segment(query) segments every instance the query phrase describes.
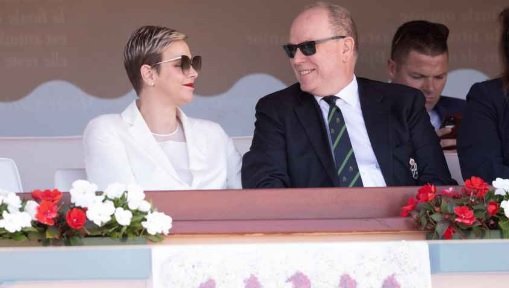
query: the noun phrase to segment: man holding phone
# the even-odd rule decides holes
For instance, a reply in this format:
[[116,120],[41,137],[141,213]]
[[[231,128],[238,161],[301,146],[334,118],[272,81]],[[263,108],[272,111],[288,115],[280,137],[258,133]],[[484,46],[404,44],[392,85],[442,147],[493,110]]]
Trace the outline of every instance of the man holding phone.
[[448,66],[448,50],[447,41],[449,30],[445,25],[421,20],[405,22],[397,29],[392,42],[391,57],[388,61],[388,72],[391,82],[406,85],[421,90],[426,98],[425,106],[437,134],[441,139],[440,143],[443,149],[456,149],[456,133],[465,104],[464,100],[441,95],[447,80]]

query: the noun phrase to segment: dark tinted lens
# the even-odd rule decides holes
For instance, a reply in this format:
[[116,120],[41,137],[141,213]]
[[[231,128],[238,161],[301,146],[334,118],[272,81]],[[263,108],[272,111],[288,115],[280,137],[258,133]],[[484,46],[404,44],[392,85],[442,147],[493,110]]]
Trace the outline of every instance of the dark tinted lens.
[[289,44],[285,45],[283,45],[283,49],[284,49],[286,53],[289,58],[293,58],[295,55],[297,47],[297,45]]
[[181,61],[180,66],[183,72],[183,73],[187,73],[190,69],[191,65],[191,61],[189,57],[185,55],[182,55],[180,61]]
[[289,58],[294,58],[294,57],[296,53],[297,49],[300,49],[302,53],[306,56],[308,56],[312,55],[316,53],[316,45],[315,41],[308,41],[296,45],[294,44],[288,44],[283,46],[284,49]]
[[316,43],[313,41],[307,41],[309,42],[304,42],[298,45],[302,53],[306,56],[310,56],[316,53]]
[[202,61],[202,57],[200,56],[195,56],[192,58],[192,62],[191,64],[194,70],[198,72],[199,71],[201,70]]

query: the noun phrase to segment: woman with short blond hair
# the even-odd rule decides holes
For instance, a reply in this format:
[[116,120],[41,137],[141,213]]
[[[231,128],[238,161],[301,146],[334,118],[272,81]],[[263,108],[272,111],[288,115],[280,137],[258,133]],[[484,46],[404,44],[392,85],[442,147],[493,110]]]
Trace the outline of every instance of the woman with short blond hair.
[[84,132],[85,162],[88,179],[103,189],[110,183],[117,182],[125,184],[136,183],[146,190],[173,190],[241,188],[240,177],[241,159],[231,140],[220,126],[214,122],[187,117],[180,107],[192,100],[195,84],[201,65],[201,56],[192,56],[184,34],[166,27],[152,26],[143,26],[132,34],[124,49],[124,65],[129,79],[138,96],[121,114],[99,116],[90,122]]

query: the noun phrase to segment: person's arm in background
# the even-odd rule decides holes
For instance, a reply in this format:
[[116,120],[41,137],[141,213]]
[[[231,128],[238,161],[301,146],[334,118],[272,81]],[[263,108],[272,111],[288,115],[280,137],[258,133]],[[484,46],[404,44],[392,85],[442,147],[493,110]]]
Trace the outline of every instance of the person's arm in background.
[[[505,178],[509,178],[509,166],[504,162],[503,151],[509,147],[503,147],[503,145],[501,137],[509,137],[508,135],[500,135],[498,128],[503,118],[501,114],[507,104],[501,95],[502,91],[497,91],[488,88],[486,84],[491,82],[486,82],[482,83],[477,83],[472,86],[467,96],[467,104],[460,130],[458,138],[458,151],[462,174],[463,178],[469,178],[472,176],[478,176],[489,182],[493,180],[497,177]],[[504,131],[504,133],[509,133],[509,131]]]

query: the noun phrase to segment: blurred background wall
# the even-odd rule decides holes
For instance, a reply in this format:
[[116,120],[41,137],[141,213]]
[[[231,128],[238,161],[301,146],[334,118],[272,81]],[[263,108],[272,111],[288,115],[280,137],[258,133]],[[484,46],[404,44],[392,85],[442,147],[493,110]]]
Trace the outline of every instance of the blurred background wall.
[[[135,97],[123,68],[122,57],[123,47],[131,32],[141,25],[151,24],[168,26],[188,34],[192,53],[204,57],[204,65],[197,82],[194,101],[183,108],[190,116],[209,119],[220,123],[230,136],[252,135],[253,131],[254,107],[259,98],[271,92],[281,89],[295,81],[287,58],[280,46],[287,41],[288,30],[293,17],[310,1],[298,0],[288,1],[268,0],[246,1],[218,0],[176,0],[116,1],[108,0],[0,0],[0,136],[55,136],[80,135],[88,121],[99,114],[121,112]],[[449,27],[450,71],[449,80],[443,95],[464,98],[472,83],[497,76],[501,68],[498,53],[498,13],[507,5],[507,0],[470,1],[452,0],[407,1],[344,0],[337,3],[350,9],[357,24],[360,37],[360,53],[356,75],[386,81],[386,65],[392,37],[397,27],[404,21],[422,19],[444,23]]]

